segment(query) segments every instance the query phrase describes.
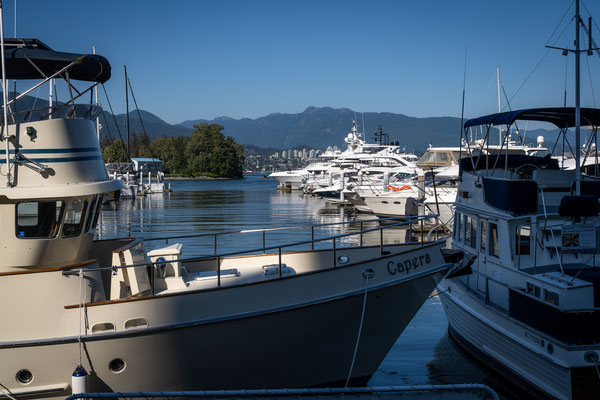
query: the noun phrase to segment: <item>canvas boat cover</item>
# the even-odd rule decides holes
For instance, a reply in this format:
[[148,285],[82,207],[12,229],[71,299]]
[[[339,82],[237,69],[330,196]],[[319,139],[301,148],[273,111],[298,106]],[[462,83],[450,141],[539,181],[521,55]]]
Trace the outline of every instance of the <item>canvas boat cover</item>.
[[[517,120],[548,122],[553,124],[559,128],[563,129],[575,126],[575,107],[562,107],[560,108],[539,108],[519,110],[493,114],[488,115],[469,120],[463,125],[465,129],[473,126],[488,125],[511,125]],[[600,109],[590,108],[580,108],[580,116],[581,126],[600,126]]]
[[69,79],[92,82],[104,83],[111,78],[111,68],[107,59],[101,55],[66,53],[54,51],[42,42],[36,39],[12,39],[6,38],[5,45],[6,79],[42,79],[52,75],[73,62],[78,62],[68,70]]

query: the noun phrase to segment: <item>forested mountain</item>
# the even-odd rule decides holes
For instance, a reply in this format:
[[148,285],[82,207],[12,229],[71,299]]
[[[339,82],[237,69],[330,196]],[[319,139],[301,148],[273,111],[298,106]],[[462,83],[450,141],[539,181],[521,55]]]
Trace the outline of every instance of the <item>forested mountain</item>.
[[[355,119],[359,125],[359,131],[363,131],[363,120],[367,139],[373,141],[373,134],[381,125],[392,141],[397,141],[409,151],[424,151],[430,143],[435,146],[456,146],[459,140],[460,128],[460,118],[450,117],[437,117],[417,118],[400,114],[369,112],[361,114],[347,108],[309,107],[302,112],[293,114],[277,113],[254,119],[221,117],[210,120],[199,119],[185,121],[179,124],[169,124],[150,112],[140,110],[145,130],[151,140],[166,136],[190,136],[194,125],[203,122],[224,126],[223,134],[231,137],[240,144],[271,148],[280,150],[298,147],[307,147],[324,149],[331,145],[345,148],[344,141]],[[101,136],[119,140],[119,133],[125,139],[125,114],[113,115],[105,110],[100,120],[102,127]],[[47,100],[27,96],[18,102],[18,109],[26,109],[47,107]],[[528,142],[535,142],[536,135],[543,134],[546,138],[546,145],[551,146],[557,136],[555,131],[536,130],[527,133]],[[133,110],[129,112],[130,131],[138,133],[143,131],[137,111]],[[493,134],[494,141],[497,134]]]

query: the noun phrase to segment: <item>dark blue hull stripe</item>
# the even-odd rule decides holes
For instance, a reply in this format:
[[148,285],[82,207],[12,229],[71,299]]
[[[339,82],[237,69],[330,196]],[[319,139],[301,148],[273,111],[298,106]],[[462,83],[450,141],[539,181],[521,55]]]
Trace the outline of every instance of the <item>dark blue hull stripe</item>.
[[[55,149],[20,149],[19,152],[25,154],[38,154],[59,153],[68,153],[91,152],[95,152],[99,151],[99,147],[84,147],[82,148],[77,148]],[[3,150],[0,150],[0,155],[5,155],[7,151]],[[16,150],[11,149],[9,154],[14,154]]]

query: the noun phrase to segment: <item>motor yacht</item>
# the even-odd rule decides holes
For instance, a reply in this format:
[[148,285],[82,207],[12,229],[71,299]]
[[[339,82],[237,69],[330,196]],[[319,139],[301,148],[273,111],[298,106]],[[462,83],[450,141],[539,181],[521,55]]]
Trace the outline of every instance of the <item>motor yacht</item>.
[[[575,170],[562,169],[555,158],[513,154],[484,154],[461,159],[460,164],[460,182],[455,204],[456,210],[452,247],[475,258],[472,274],[451,279],[437,286],[447,316],[451,335],[471,353],[493,367],[536,393],[558,399],[586,399],[597,398],[600,388],[599,360],[600,340],[596,327],[600,326],[600,269],[597,265],[599,220],[598,215],[598,198],[600,187],[599,175],[587,175]],[[578,123],[577,115],[596,132],[600,122],[600,109],[546,108],[513,111],[485,116],[465,122],[465,129],[475,126],[505,126],[509,128],[518,120],[553,123],[564,134]]]
[[[303,242],[269,245],[266,230],[259,230],[264,246],[233,253],[219,252],[214,234],[214,255],[183,258],[181,245],[166,237],[166,248],[154,241],[131,237],[93,240],[104,194],[123,188],[121,181],[110,179],[103,162],[93,120],[101,111],[99,106],[68,103],[37,110],[10,112],[12,104],[4,93],[2,135],[0,215],[4,222],[1,235],[3,260],[0,264],[0,385],[0,392],[11,398],[65,398],[73,393],[276,388],[366,384],[410,320],[440,281],[462,263],[460,253],[444,253],[445,239],[387,244],[384,230],[400,223],[369,229],[381,238],[378,244],[363,244],[363,231],[317,238],[313,227]],[[61,78],[68,87],[76,80],[93,86],[110,79],[110,64],[103,56],[57,52],[36,39],[6,40],[4,79],[32,79],[42,79],[33,89]],[[202,234],[195,240],[207,240]]]

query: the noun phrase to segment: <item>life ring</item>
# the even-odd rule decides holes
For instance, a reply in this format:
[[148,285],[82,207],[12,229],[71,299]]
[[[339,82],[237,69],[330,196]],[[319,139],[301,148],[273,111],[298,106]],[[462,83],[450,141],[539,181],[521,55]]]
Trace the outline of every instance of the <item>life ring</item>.
[[387,188],[388,190],[395,191],[400,191],[408,189],[412,189],[412,187],[410,186],[405,186],[407,185],[398,188],[391,185],[388,185]]

